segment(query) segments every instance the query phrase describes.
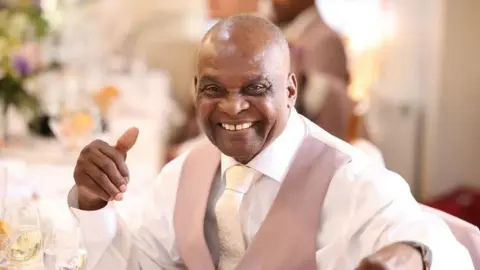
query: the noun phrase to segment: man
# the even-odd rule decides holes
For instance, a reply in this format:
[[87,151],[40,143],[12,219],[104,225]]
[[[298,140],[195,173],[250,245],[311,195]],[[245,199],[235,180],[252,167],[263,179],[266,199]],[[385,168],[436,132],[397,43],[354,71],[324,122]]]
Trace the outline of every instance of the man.
[[[292,71],[297,75],[298,85],[298,98],[296,104],[297,111],[330,133],[350,143],[359,148],[381,164],[385,165],[382,153],[374,144],[370,142],[366,127],[361,116],[353,114],[355,105],[348,95],[348,86],[350,82],[346,51],[341,37],[325,23],[320,14],[314,0],[266,0],[271,2],[271,10],[264,11],[264,15],[281,27],[290,44],[292,63]],[[187,151],[199,141],[203,139],[204,135],[197,136],[198,129],[191,129],[198,126],[193,116],[181,132],[185,136],[179,137],[168,149],[168,161]]]
[[76,183],[69,195],[69,202],[85,233],[86,243],[90,256],[90,268],[101,269],[303,269],[446,269],[473,269],[468,253],[457,241],[443,222],[422,212],[410,193],[407,185],[401,177],[370,161],[355,148],[329,134],[297,113],[294,107],[297,96],[296,76],[291,73],[288,45],[279,29],[266,20],[253,16],[241,15],[231,17],[218,23],[206,34],[199,48],[195,81],[196,108],[201,125],[209,141],[187,154],[175,159],[164,168],[155,184],[152,199],[145,209],[141,227],[130,234],[115,215],[112,200],[121,200],[129,182],[128,171],[124,161],[138,134],[135,128],[128,130],[113,147],[102,141],[95,141],[85,147],[79,157],[74,175]]
[[[349,121],[353,113],[354,104],[350,99],[347,92],[350,79],[346,49],[341,36],[332,29],[323,19],[314,0],[272,0],[272,12],[269,16],[283,31],[292,49],[292,68],[299,80],[299,101],[296,106],[299,112],[332,134],[345,140],[349,141]],[[366,130],[362,123],[359,128],[361,138],[368,139]]]

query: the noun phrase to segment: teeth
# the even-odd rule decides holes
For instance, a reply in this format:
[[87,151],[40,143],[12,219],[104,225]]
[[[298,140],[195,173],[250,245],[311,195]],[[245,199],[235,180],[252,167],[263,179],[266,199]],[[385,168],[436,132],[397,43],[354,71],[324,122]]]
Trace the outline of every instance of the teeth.
[[224,129],[232,131],[237,131],[246,129],[251,127],[253,124],[252,122],[248,122],[248,123],[239,124],[235,125],[233,125],[222,123],[221,125]]

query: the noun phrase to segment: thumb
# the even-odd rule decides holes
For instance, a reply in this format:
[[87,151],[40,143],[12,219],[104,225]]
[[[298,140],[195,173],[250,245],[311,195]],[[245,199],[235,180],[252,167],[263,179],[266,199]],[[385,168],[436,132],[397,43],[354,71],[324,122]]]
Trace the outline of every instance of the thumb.
[[127,130],[117,141],[116,146],[115,144],[115,149],[121,153],[125,156],[126,156],[127,152],[133,147],[137,140],[139,133],[139,132],[138,128],[132,127]]

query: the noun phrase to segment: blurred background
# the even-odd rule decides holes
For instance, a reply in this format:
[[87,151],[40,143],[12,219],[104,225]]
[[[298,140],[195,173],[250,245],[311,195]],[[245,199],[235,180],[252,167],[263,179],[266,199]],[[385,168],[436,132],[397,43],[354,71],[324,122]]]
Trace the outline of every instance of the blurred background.
[[[480,87],[480,0],[298,0],[292,1],[240,0],[0,0],[0,135],[0,166],[3,172],[0,190],[7,197],[31,198],[47,208],[56,204],[65,204],[66,193],[73,183],[73,170],[78,153],[85,144],[98,137],[111,143],[131,125],[140,128],[140,139],[128,157],[132,186],[124,201],[123,212],[133,214],[139,206],[135,199],[145,192],[144,184],[153,181],[165,162],[174,157],[184,142],[198,135],[192,103],[194,64],[197,46],[205,32],[219,19],[240,13],[255,13],[270,19],[280,26],[291,43],[293,55],[321,51],[329,46],[310,48],[316,41],[325,39],[326,44],[338,44],[339,56],[329,62],[324,62],[329,52],[291,69],[307,78],[304,86],[307,90],[321,73],[322,82],[334,76],[335,65],[344,62],[347,71],[348,79],[342,83],[355,109],[347,110],[348,130],[344,138],[350,140],[368,133],[368,141],[380,150],[387,167],[404,176],[418,200],[480,225],[478,210],[480,203]],[[310,35],[319,39],[295,43],[289,37],[301,36],[313,20],[321,20],[323,29]],[[329,99],[318,98],[320,105],[327,108]],[[318,104],[304,104],[307,113]],[[283,4],[290,12],[279,16]]]

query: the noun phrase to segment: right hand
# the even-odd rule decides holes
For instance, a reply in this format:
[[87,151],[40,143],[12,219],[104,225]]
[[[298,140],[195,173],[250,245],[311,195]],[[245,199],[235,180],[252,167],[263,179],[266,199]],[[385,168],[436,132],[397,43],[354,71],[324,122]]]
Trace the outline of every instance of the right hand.
[[127,153],[134,145],[137,139],[139,132],[137,128],[129,128],[119,139],[114,147],[101,140],[96,140],[84,147],[79,156],[77,162],[74,172],[74,176],[78,198],[79,205],[89,205],[105,203],[112,200],[123,200],[123,194],[126,190],[129,179],[129,172],[125,161]]

